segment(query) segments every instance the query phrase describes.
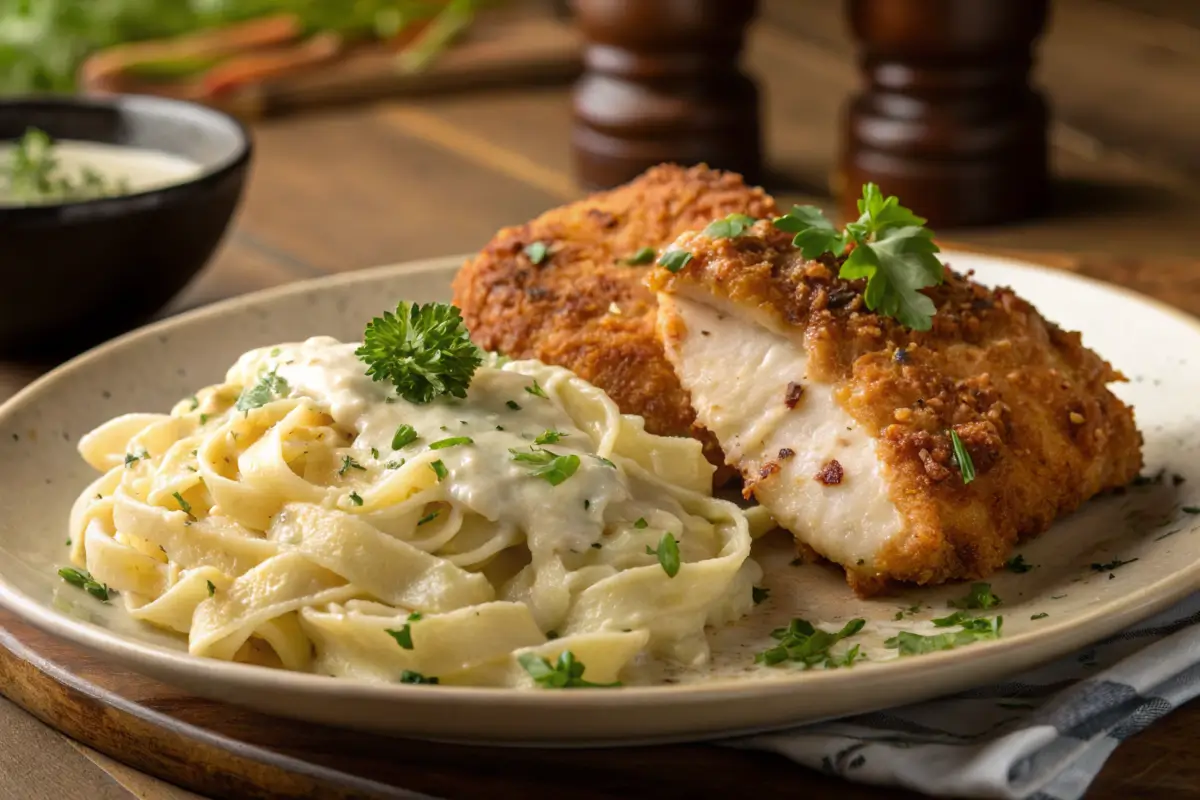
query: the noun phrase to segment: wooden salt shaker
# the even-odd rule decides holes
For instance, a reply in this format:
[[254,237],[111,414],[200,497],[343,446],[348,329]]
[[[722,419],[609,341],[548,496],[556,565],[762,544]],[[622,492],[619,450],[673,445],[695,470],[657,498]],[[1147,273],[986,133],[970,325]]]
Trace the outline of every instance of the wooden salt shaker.
[[858,41],[866,88],[851,101],[844,125],[843,148],[835,188],[843,216],[857,218],[856,202],[862,184],[871,180],[928,220],[934,229],[1007,222],[1035,215],[1045,208],[1048,198],[1047,134],[1048,112],[1044,100],[1029,84],[1033,44],[1045,26],[1049,0],[848,0],[849,21]]
[[740,172],[753,184],[761,179],[761,144],[758,91],[753,81],[740,71],[738,61],[744,43],[745,29],[757,9],[752,0],[572,0],[576,17],[586,39],[585,72],[574,90],[572,144],[576,175],[584,189],[608,188],[630,180],[646,169],[662,162],[699,163]]

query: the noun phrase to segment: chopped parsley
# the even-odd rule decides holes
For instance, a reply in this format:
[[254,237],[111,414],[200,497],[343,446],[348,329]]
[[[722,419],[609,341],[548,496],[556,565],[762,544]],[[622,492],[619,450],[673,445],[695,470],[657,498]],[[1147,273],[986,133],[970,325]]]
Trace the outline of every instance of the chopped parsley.
[[385,463],[384,467],[389,470],[401,468],[406,462],[406,459],[402,458],[398,460],[391,460]]
[[264,372],[253,386],[245,388],[239,396],[235,406],[236,410],[244,412],[261,407],[274,400],[287,395],[290,389],[286,380],[276,374],[276,369],[269,372]]
[[948,605],[953,608],[970,609],[987,609],[1001,604],[1001,598],[993,594],[989,583],[977,582],[972,584],[967,595],[961,599],[949,601]]
[[215,595],[216,589],[215,585],[213,584],[211,580],[206,581],[208,596],[212,597]]
[[344,476],[348,470],[353,469],[364,471],[366,468],[361,465],[351,456],[348,455],[343,457],[341,466],[337,474],[340,476]]
[[130,468],[134,464],[140,460],[148,459],[150,454],[144,449],[138,456],[130,453],[127,453],[124,458],[124,464],[126,468]]
[[548,248],[547,244],[541,241],[535,241],[524,247],[523,251],[525,254],[534,265],[540,265],[546,258],[548,254]]
[[865,625],[865,620],[860,618],[850,620],[839,631],[831,633],[817,628],[803,618],[794,618],[786,628],[778,628],[771,632],[771,637],[777,640],[778,644],[755,655],[755,663],[774,666],[787,662],[802,664],[806,669],[822,664],[828,668],[851,666],[859,656],[859,648],[857,644],[841,656],[831,655],[830,648],[836,643],[858,633]]
[[68,583],[84,590],[91,596],[103,602],[109,602],[111,591],[106,584],[102,584],[95,580],[87,570],[80,570],[69,567],[59,568],[58,575]]
[[513,400],[506,401],[506,406],[511,410],[521,410],[521,406],[517,402]]
[[860,218],[839,232],[818,207],[796,205],[789,214],[774,220],[775,227],[794,234],[793,243],[806,259],[814,259],[826,253],[841,257],[852,242],[855,246],[839,269],[839,277],[849,280],[865,278],[867,282],[863,297],[867,308],[889,317],[914,330],[930,330],[936,309],[932,300],[919,290],[941,284],[944,278],[943,267],[934,254],[939,252],[931,231],[924,227],[926,221],[900,205],[896,196],[885,197],[873,182],[863,186],[863,196],[858,203]]
[[525,391],[530,394],[539,397],[548,399],[548,396],[539,384],[537,380],[534,378],[532,385],[525,387]]
[[378,449],[373,446],[370,450],[373,459],[377,459],[380,457],[380,453]]
[[1194,506],[1182,506],[1182,512],[1191,515],[1195,515],[1200,514],[1200,507]]
[[611,468],[616,468],[616,465],[610,460],[604,457],[597,455],[592,454],[592,457],[599,462],[604,465]]
[[429,450],[438,450],[445,449],[457,446],[472,444],[475,442],[469,437],[462,436],[458,437],[452,437],[443,439],[433,442],[429,445]]
[[638,266],[648,264],[654,261],[656,254],[656,250],[652,247],[647,246],[641,248],[630,256],[622,260],[623,264],[634,266]]
[[401,629],[387,629],[386,633],[391,636],[402,649],[409,650],[414,650],[411,635],[411,623],[406,623]]
[[668,249],[660,258],[657,264],[667,269],[669,272],[676,273],[683,269],[693,258],[692,254],[686,250],[674,249]]
[[178,491],[172,494],[173,497],[177,502],[180,508],[188,517],[193,519],[195,518],[192,512],[192,507],[189,502],[188,503]]
[[643,516],[634,522],[634,528],[639,529],[645,529],[648,527],[648,523]]
[[532,653],[523,653],[517,658],[520,665],[531,677],[538,686],[549,689],[614,687],[619,686],[619,682],[608,684],[598,684],[584,680],[585,665],[576,660],[573,653],[568,650],[562,652],[555,663],[551,664],[547,659]]
[[985,618],[963,619],[961,630],[930,635],[923,635],[905,631],[885,641],[885,647],[898,649],[900,656],[918,655],[950,649],[971,644],[977,641],[1000,638],[1003,616],[998,616],[990,620]]
[[1021,574],[1029,571],[1035,568],[1035,566],[1025,561],[1023,555],[1016,555],[1008,560],[1005,564],[1005,568],[1011,572]]
[[1033,615],[1029,618],[1032,620],[1037,620],[1046,618],[1050,615],[1046,612],[1042,612]]
[[752,599],[755,605],[760,604],[769,598],[770,593],[770,589],[756,586],[752,588]]
[[405,424],[401,424],[397,428],[393,436],[391,444],[393,450],[398,450],[410,444],[418,438],[418,434],[412,426]]
[[470,340],[459,309],[452,305],[439,303],[421,304],[399,302],[395,313],[388,312],[371,320],[364,331],[363,344],[354,353],[368,366],[367,375],[376,381],[390,381],[403,399],[416,404],[428,403],[437,397],[446,395],[463,398],[476,370],[482,363],[482,351]]
[[680,555],[677,541],[670,532],[664,532],[656,550],[646,545],[646,553],[657,557],[659,563],[666,574],[671,578],[676,576],[680,568]]
[[1137,557],[1129,560],[1121,560],[1119,558],[1107,563],[1092,563],[1090,566],[1093,571],[1102,572],[1108,572],[1116,569],[1122,566],[1139,560]]
[[398,682],[408,684],[424,684],[435,685],[440,683],[439,678],[435,677],[427,677],[418,672],[410,670],[403,670]]
[[433,521],[438,517],[440,512],[436,510],[425,515],[418,521],[417,525],[418,527]]
[[714,239],[727,238],[736,238],[744,234],[757,220],[744,214],[732,213],[723,218],[709,223],[703,231],[704,235]]
[[189,411],[196,411],[199,406],[199,401],[197,395],[193,395],[189,397],[190,404]]
[[436,475],[439,482],[443,481],[448,475],[448,471],[443,462],[440,459],[433,462],[429,465]]
[[954,458],[959,467],[962,478],[963,484],[969,484],[975,479],[976,474],[972,459],[964,444],[956,431],[950,429],[949,434],[951,441],[953,450]]
[[362,497],[354,491],[349,493],[348,497],[352,504],[356,506],[362,506],[364,502]]
[[575,474],[581,463],[579,457],[575,454],[562,456],[545,449],[528,452],[510,448],[511,459],[516,462],[534,465],[530,475],[540,477],[555,486],[559,485]]
[[564,437],[569,435],[555,430],[547,430],[535,438],[534,442],[538,445],[553,444],[559,442]]

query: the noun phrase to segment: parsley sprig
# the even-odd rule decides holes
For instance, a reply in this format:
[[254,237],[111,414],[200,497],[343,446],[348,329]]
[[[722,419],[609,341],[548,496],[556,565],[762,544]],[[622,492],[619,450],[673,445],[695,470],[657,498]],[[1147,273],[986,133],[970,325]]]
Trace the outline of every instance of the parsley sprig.
[[377,381],[390,381],[404,399],[416,404],[428,403],[438,396],[447,395],[463,398],[476,370],[482,364],[483,352],[470,341],[459,309],[453,305],[437,303],[422,305],[400,301],[395,313],[388,312],[371,320],[366,327],[363,344],[356,351],[356,355],[368,365],[367,375]]
[[867,279],[864,301],[868,309],[892,318],[917,331],[930,330],[936,309],[932,301],[919,290],[943,282],[943,267],[934,254],[939,252],[931,231],[924,227],[926,220],[900,205],[896,196],[885,197],[874,183],[863,186],[863,196],[858,202],[860,218],[839,232],[817,207],[796,205],[788,214],[774,220],[774,227],[794,234],[793,243],[806,258],[814,259],[828,252],[841,257],[852,243],[853,248],[840,268],[839,276],[844,279]]
[[555,663],[551,664],[548,660],[533,653],[523,653],[517,659],[522,667],[533,679],[536,684],[543,688],[596,688],[621,686],[619,682],[604,684],[590,682],[582,678],[585,671],[585,665],[577,660],[572,652],[568,650],[562,652]]

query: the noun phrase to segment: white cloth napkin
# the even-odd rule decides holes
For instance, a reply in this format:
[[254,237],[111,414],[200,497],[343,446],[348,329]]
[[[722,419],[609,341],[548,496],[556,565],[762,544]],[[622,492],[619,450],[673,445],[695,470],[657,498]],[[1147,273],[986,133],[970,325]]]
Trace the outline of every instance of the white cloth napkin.
[[731,746],[774,751],[804,765],[859,782],[901,786],[935,796],[1002,798],[1013,800],[1079,800],[1118,744],[1200,693],[1200,595],[1196,593],[1168,611],[1072,655],[1000,683],[929,702],[773,733],[755,735],[725,742]]

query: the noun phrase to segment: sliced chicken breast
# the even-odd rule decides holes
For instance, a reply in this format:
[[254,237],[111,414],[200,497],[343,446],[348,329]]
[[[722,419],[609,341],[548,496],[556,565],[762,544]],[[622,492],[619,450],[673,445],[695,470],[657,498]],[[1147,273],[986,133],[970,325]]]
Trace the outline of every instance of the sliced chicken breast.
[[[717,437],[729,464],[742,472],[747,488],[804,545],[845,568],[850,582],[862,595],[878,592],[894,581],[924,584],[984,576],[1003,565],[1017,540],[1035,534],[1097,492],[1126,484],[1141,469],[1141,441],[1130,411],[1105,385],[1122,377],[1071,334],[1045,321],[1031,306],[1007,289],[989,290],[948,270],[945,284],[928,291],[938,309],[932,331],[916,332],[864,308],[861,283],[836,278],[837,264],[806,261],[783,234],[761,221],[746,236],[712,239],[701,233],[685,233],[672,247],[690,252],[692,258],[677,274],[656,268],[649,281],[658,294],[658,326],[667,357],[692,400],[698,422]],[[978,476],[967,484],[953,453],[951,430],[962,440]]]

